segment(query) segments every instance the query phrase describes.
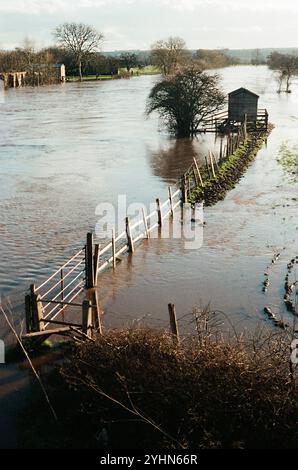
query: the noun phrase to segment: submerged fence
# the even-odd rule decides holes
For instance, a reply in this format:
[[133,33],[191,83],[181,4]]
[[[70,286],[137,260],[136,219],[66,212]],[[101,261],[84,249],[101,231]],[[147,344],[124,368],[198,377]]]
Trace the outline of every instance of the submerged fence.
[[[24,338],[39,337],[43,340],[52,334],[68,334],[91,337],[93,329],[101,331],[100,316],[95,287],[100,273],[111,266],[115,269],[120,256],[126,252],[133,253],[137,242],[143,239],[149,239],[152,231],[161,226],[166,218],[174,215],[174,211],[181,203],[181,189],[174,191],[169,187],[169,198],[161,204],[160,199],[156,198],[156,208],[148,216],[142,208],[142,217],[136,221],[132,221],[127,216],[125,220],[125,230],[117,236],[113,229],[111,239],[103,248],[98,243],[94,243],[94,238],[92,233],[87,234],[86,244],[43,282],[39,285],[30,284],[30,293],[25,296],[26,327],[27,333]],[[68,307],[81,308],[81,322],[77,323],[58,319]],[[89,298],[81,303],[74,302],[85,290]],[[54,329],[48,327],[52,325],[59,325]]]
[[[209,180],[216,177],[219,172],[221,163],[226,160],[246,141],[248,134],[246,120],[238,128],[236,133],[231,133],[227,134],[225,144],[221,138],[219,151],[217,157],[211,150],[204,158],[204,162],[203,167],[200,167],[195,157],[193,157],[193,162],[180,178],[180,184],[182,195],[182,202],[186,203],[191,192],[194,188],[199,186],[203,187],[205,182],[204,177]],[[260,129],[256,134],[262,133],[264,131]]]

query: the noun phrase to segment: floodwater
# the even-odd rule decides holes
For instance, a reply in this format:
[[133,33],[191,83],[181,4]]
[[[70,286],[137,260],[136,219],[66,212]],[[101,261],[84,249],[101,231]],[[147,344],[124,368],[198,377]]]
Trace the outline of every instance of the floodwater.
[[[15,317],[22,318],[24,294],[30,283],[42,281],[63,261],[84,243],[86,232],[94,228],[97,221],[95,209],[98,204],[108,202],[116,204],[118,195],[126,195],[128,202],[149,204],[159,197],[164,201],[167,197],[167,189],[190,165],[195,154],[201,161],[209,149],[219,150],[213,135],[203,135],[192,141],[171,139],[160,126],[156,115],[147,120],[144,113],[147,96],[157,77],[136,77],[130,80],[121,80],[10,90],[0,96],[0,292],[6,304],[10,300]],[[284,282],[288,261],[298,255],[298,184],[290,181],[277,161],[281,145],[285,144],[291,148],[298,144],[298,81],[293,82],[291,95],[277,94],[273,74],[265,67],[238,66],[221,70],[224,89],[228,92],[243,85],[260,95],[260,108],[268,108],[270,120],[276,125],[268,141],[237,186],[226,197],[224,201],[204,210],[205,227],[198,226],[198,238],[203,236],[201,247],[186,249],[184,238],[163,237],[141,242],[133,256],[125,256],[115,272],[108,270],[100,277],[98,290],[104,314],[104,325],[112,327],[139,322],[154,326],[168,327],[167,303],[176,304],[181,327],[188,327],[188,316],[194,306],[204,306],[211,302],[211,309],[222,311],[233,324],[254,328],[258,325],[274,328],[262,310],[267,306],[290,323],[294,318],[285,308],[283,300]],[[16,446],[15,423],[16,404],[22,405],[28,385],[28,377],[15,366],[0,366],[2,384],[0,397],[2,410],[0,428],[1,438],[0,447]],[[265,271],[269,274],[270,284],[266,292],[261,289]],[[270,263],[277,252],[281,255],[275,264]],[[295,266],[289,278],[298,279]],[[6,336],[6,327],[0,329],[0,339]],[[181,216],[178,209],[174,219],[179,223]]]
[[[125,194],[128,202],[151,203],[158,197],[166,200],[168,184],[172,184],[191,163],[194,154],[201,160],[209,149],[218,149],[213,134],[200,136],[193,141],[172,139],[162,128],[156,115],[147,119],[145,115],[146,98],[157,76],[104,82],[72,83],[59,86],[10,90],[5,93],[0,104],[0,288],[1,294],[10,300],[16,312],[22,313],[23,296],[30,283],[44,279],[65,259],[84,243],[86,232],[96,225],[95,207],[102,202],[117,204],[118,194]],[[168,238],[156,239],[140,244],[133,257],[125,257],[115,273],[108,271],[100,279],[99,291],[106,324],[118,325],[130,320],[143,318],[149,323],[167,322],[167,302],[175,303],[180,316],[187,313],[196,305],[205,305],[211,301],[212,308],[225,311],[232,319],[267,322],[263,309],[267,304],[277,313],[292,317],[285,312],[282,297],[287,262],[297,254],[297,184],[290,183],[277,161],[280,144],[297,145],[298,87],[294,82],[291,95],[277,94],[273,74],[266,67],[239,66],[220,70],[226,92],[241,86],[248,88],[260,95],[259,107],[268,109],[271,120],[276,126],[268,141],[237,187],[228,194],[225,200],[204,211],[205,222],[202,247],[194,250],[186,250],[183,239]],[[261,290],[265,271],[275,252],[281,252],[280,259],[270,269],[270,285],[266,293]]]

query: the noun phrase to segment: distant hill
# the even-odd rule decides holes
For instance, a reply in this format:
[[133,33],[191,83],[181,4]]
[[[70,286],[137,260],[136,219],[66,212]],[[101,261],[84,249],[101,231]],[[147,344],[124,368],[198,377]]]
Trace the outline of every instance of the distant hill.
[[[264,63],[267,59],[270,54],[275,51],[285,54],[291,54],[298,55],[298,47],[296,48],[275,48],[235,49],[222,49],[222,53],[223,52],[228,56],[232,58],[237,59],[242,63]],[[148,61],[150,57],[150,50],[143,50],[118,50],[116,51],[111,51],[102,53],[107,57],[111,57],[118,58],[124,52],[129,52],[134,53],[144,61]],[[193,53],[197,50],[192,50]]]
[[262,62],[266,61],[268,57],[272,52],[276,51],[280,53],[287,54],[291,54],[298,55],[298,47],[296,48],[271,48],[249,49],[225,49],[224,52],[230,57],[238,59],[242,63],[250,63],[253,61],[260,60],[258,61]]

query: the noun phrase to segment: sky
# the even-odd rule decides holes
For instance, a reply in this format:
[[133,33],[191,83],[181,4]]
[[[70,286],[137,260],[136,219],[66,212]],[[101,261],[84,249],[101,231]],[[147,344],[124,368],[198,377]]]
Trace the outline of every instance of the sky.
[[172,36],[181,36],[191,49],[204,48],[252,48],[275,47],[298,47],[298,2],[294,0],[130,0],[0,0],[0,48],[13,48],[22,44],[24,38],[33,39],[38,47],[44,47],[54,43],[51,31],[62,22],[83,22],[91,25],[104,34],[105,39],[101,49],[105,51],[136,49],[147,50],[154,41]]

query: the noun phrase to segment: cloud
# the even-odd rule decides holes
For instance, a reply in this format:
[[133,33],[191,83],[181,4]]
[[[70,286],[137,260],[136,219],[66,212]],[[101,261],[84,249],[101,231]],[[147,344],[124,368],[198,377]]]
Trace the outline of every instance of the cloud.
[[197,11],[209,9],[218,9],[261,12],[259,11],[282,11],[289,10],[293,12],[298,10],[298,5],[291,0],[284,0],[281,2],[278,0],[251,0],[248,2],[245,0],[149,0],[76,0],[78,1],[69,0],[0,0],[0,13],[6,13],[29,14],[53,14],[59,12],[70,12],[77,11],[81,9],[97,8],[103,6],[110,7],[122,5],[134,5],[140,7],[142,4],[157,9],[160,7],[165,7],[169,9],[183,11]]
[[0,12],[3,13],[26,14],[51,14],[59,12],[75,11],[81,8],[94,7],[98,7],[106,4],[108,0],[78,0],[76,3],[71,0],[11,0],[7,2],[6,0],[0,0]]
[[[70,0],[0,0],[0,12],[3,13],[28,14],[53,14],[59,12],[71,12],[81,10],[81,9],[96,8],[104,6],[112,6],[137,3],[137,0],[78,0],[76,1]],[[155,3],[155,0],[152,2]]]

